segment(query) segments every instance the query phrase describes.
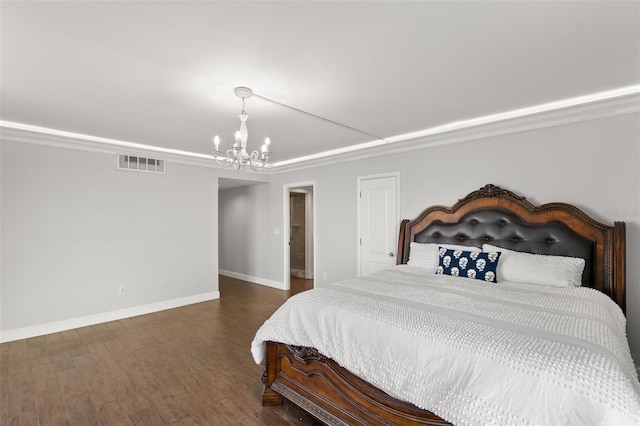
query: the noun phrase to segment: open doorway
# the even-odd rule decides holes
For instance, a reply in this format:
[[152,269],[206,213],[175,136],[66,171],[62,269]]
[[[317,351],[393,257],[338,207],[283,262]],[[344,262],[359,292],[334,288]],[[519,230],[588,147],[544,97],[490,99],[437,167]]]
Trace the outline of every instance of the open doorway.
[[313,183],[302,183],[285,187],[285,288],[297,292],[312,288],[314,284],[314,244],[314,188]]

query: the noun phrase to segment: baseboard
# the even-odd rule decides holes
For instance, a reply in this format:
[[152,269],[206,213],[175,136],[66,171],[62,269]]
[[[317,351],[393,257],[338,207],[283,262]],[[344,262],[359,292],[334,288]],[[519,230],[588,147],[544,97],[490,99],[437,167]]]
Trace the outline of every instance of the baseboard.
[[201,294],[144,305],[92,315],[86,316],[21,328],[0,331],[0,343],[4,343],[79,328],[156,312],[220,298],[220,291]]
[[293,276],[300,278],[305,278],[305,272],[304,270],[294,269],[290,269],[290,273],[292,277]]
[[283,282],[275,281],[243,274],[241,273],[219,269],[218,273],[221,275],[253,283],[267,286],[275,288],[282,290],[285,290],[285,285]]

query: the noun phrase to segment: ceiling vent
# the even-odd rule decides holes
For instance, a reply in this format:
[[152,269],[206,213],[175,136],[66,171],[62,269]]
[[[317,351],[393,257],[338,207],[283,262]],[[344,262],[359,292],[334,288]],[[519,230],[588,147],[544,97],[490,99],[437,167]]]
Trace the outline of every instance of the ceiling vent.
[[118,154],[118,169],[155,173],[165,173],[165,160],[124,154]]

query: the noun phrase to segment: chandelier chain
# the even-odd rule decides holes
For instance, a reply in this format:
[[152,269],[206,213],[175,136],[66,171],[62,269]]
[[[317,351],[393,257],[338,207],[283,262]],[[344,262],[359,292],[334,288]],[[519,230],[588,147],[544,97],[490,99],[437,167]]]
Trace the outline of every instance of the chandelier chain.
[[383,137],[376,135],[354,127],[329,119],[295,107],[285,104],[255,93],[253,95],[264,100],[295,111],[332,124],[363,134],[382,141],[386,141]]

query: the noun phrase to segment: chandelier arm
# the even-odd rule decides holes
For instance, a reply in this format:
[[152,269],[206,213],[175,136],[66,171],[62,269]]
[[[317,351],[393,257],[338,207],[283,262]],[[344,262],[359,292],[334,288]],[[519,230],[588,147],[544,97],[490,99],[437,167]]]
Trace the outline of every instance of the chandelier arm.
[[259,151],[253,151],[250,156],[249,161],[250,166],[254,171],[258,171],[262,169],[266,164],[268,160],[268,156],[264,156],[264,154],[259,160],[258,157],[261,154],[257,152]]
[[221,166],[224,167],[230,167],[233,163],[231,160],[227,159],[216,159],[216,163]]
[[236,169],[239,170],[238,163],[242,163],[240,162],[241,156],[235,151],[240,151],[235,149],[227,149],[226,156],[221,156],[219,151],[214,151],[213,153],[217,164],[224,167],[229,167],[236,164]]
[[221,157],[220,155],[220,151],[214,151],[214,157],[217,164],[224,167],[228,167],[232,165],[234,163],[233,162],[232,158],[226,157]]

